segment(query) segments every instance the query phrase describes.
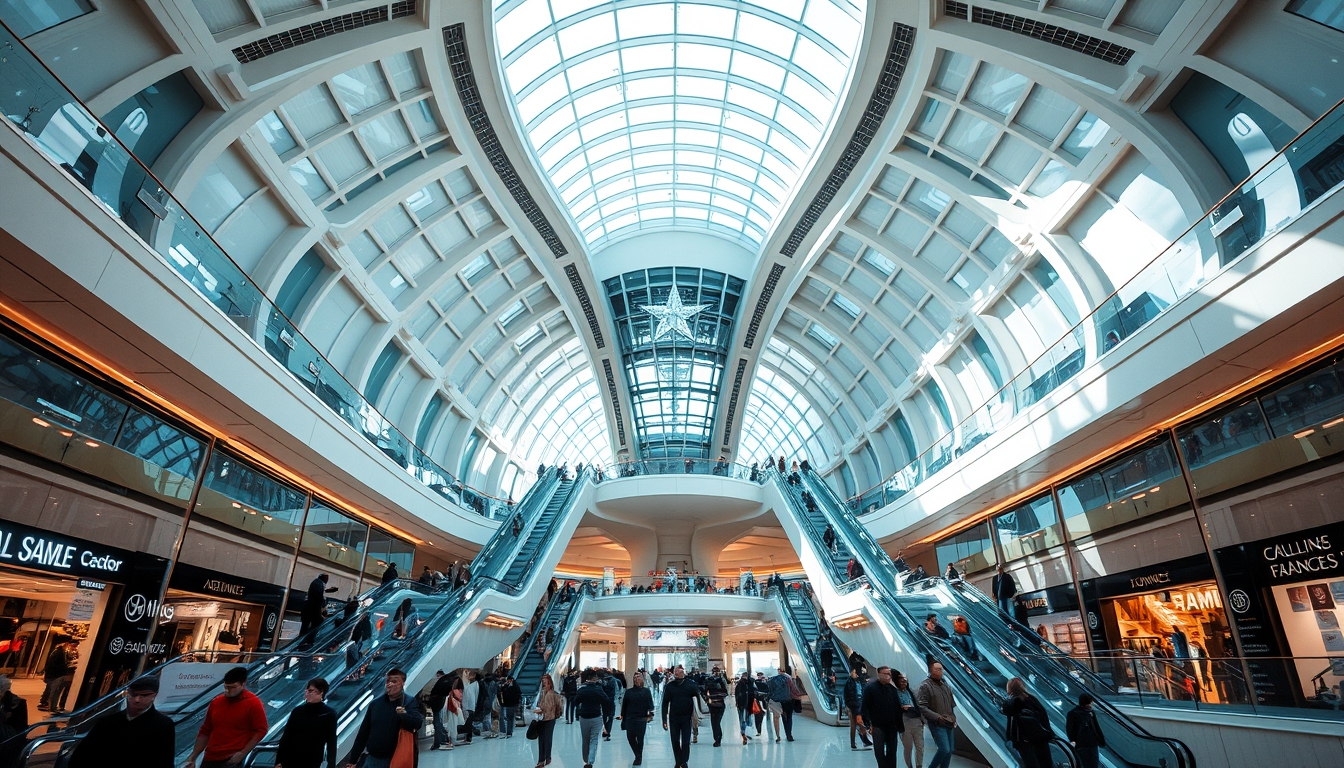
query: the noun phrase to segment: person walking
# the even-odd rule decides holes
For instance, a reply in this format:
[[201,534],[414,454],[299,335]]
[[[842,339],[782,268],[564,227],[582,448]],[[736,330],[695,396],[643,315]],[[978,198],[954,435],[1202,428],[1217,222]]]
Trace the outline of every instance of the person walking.
[[936,749],[935,755],[927,768],[949,768],[953,749],[956,720],[954,714],[955,698],[951,689],[943,680],[944,671],[941,662],[933,661],[929,667],[928,678],[920,684],[915,702],[923,714]]
[[769,706],[768,681],[764,676],[764,672],[757,672],[753,684],[753,690],[757,705],[754,712],[755,728],[758,736],[763,735],[763,725],[771,721],[767,717]]
[[564,713],[566,705],[560,694],[555,690],[553,678],[550,674],[542,674],[533,712],[540,723],[538,731],[538,760],[536,768],[542,768],[550,764],[555,724]]
[[832,524],[827,523],[823,536],[823,542],[829,550],[831,555],[834,556],[838,554],[838,545],[837,536]]
[[564,676],[562,684],[565,703],[565,714],[566,722],[572,724],[576,716],[576,706],[575,697],[577,693],[578,685],[579,673],[572,670]]
[[1008,681],[1006,688],[1009,698],[1001,704],[1001,711],[1007,718],[1007,736],[1020,756],[1022,768],[1052,768],[1053,762],[1050,753],[1050,741],[1054,735],[1050,727],[1048,712],[1040,701],[1027,691],[1024,681],[1017,676]]
[[712,731],[714,739],[713,746],[720,747],[723,735],[722,719],[726,709],[726,700],[728,693],[728,684],[717,665],[705,681],[704,694],[708,705]]
[[336,592],[338,587],[328,587],[329,577],[328,573],[319,573],[308,586],[305,602],[301,615],[301,626],[300,630],[301,644],[305,646],[311,646],[317,630],[325,618],[326,593]]
[[873,747],[878,768],[896,768],[899,748],[899,737],[904,727],[904,719],[899,694],[893,680],[893,673],[890,667],[884,665],[877,668],[877,678],[862,688],[860,716],[863,725],[872,731]]
[[[389,768],[394,757],[409,747],[413,766],[418,764],[418,753],[413,736],[424,724],[424,715],[418,701],[404,692],[406,673],[394,667],[385,674],[385,696],[375,698],[369,705],[347,760],[347,768],[354,768],[368,752],[362,768]],[[411,734],[411,738],[403,740],[402,732]]]
[[434,729],[434,735],[430,750],[435,751],[445,746],[445,741],[450,748],[453,741],[453,735],[447,732],[443,716],[447,704],[447,700],[452,694],[455,677],[446,674],[442,669],[435,672],[435,679],[430,689],[427,699],[427,704],[430,710]]
[[751,738],[748,734],[750,721],[753,711],[753,705],[756,701],[753,682],[749,673],[745,671],[736,681],[734,687],[734,696],[735,706],[738,712],[739,729],[743,745],[747,744]]
[[482,723],[482,730],[483,738],[491,739],[499,737],[501,729],[498,716],[495,715],[495,707],[498,703],[499,691],[499,686],[495,675],[487,673],[479,683],[478,714],[477,721]]
[[127,687],[125,709],[99,717],[85,736],[79,740],[66,768],[101,768],[108,765],[110,757],[134,755],[136,768],[173,768],[175,739],[174,723],[168,715],[158,712],[154,705],[159,688],[159,678],[150,675],[133,680]]
[[[916,700],[915,693],[910,689],[908,677],[898,672],[894,678],[904,717],[901,741],[906,768],[919,768],[923,765],[924,743],[924,718]],[[913,764],[911,759],[912,747],[914,752]]]
[[461,728],[463,732],[462,744],[471,744],[473,740],[476,719],[480,695],[480,690],[475,670],[463,669],[461,675],[462,688],[461,705],[461,714],[463,721]]
[[247,671],[246,667],[238,666],[227,671],[223,679],[224,692],[216,696],[208,705],[205,718],[200,728],[187,765],[195,765],[197,758],[205,754],[200,768],[233,768],[241,763],[265,735],[268,729],[264,706],[255,695],[246,689]]
[[1106,740],[1093,710],[1094,698],[1092,694],[1084,692],[1079,697],[1077,706],[1068,713],[1066,723],[1066,735],[1079,760],[1079,768],[1099,768],[1099,748],[1106,746]]
[[511,738],[514,730],[515,719],[521,704],[521,690],[512,677],[506,677],[500,682],[499,689],[501,735],[505,738]]
[[1001,563],[996,569],[996,575],[992,578],[991,591],[999,610],[1007,617],[1014,617],[1014,598],[1018,591],[1018,586],[1013,576],[1005,571],[1004,567]]
[[614,721],[616,704],[622,689],[616,676],[609,670],[604,670],[599,676],[599,682],[603,690],[611,700],[611,706],[604,706],[603,713],[603,723],[602,736],[603,740],[609,741]]
[[71,685],[78,660],[78,654],[74,642],[62,641],[55,645],[45,661],[43,678],[45,685],[38,707],[39,710],[48,710],[53,714],[60,714],[64,712],[65,699]]
[[400,578],[395,562],[389,562],[382,576],[381,583],[384,586],[393,582]]
[[662,724],[665,731],[669,731],[674,755],[674,768],[688,768],[692,723],[698,710],[697,702],[702,700],[701,690],[695,682],[687,678],[683,666],[679,665],[674,669],[672,679],[665,684],[662,698],[661,713]]
[[304,703],[295,708],[290,714],[278,745],[275,768],[331,768],[335,768],[337,759],[337,728],[338,714],[324,702],[330,686],[325,679],[318,677],[308,681],[304,694]]
[[393,619],[393,628],[392,637],[398,639],[402,639],[406,637],[409,630],[409,619],[414,610],[414,604],[411,598],[407,597],[402,601],[394,612]]
[[651,691],[645,686],[645,675],[641,672],[635,672],[632,679],[632,687],[626,691],[622,701],[620,718],[622,723],[621,728],[626,731],[627,739],[634,755],[633,765],[641,765],[647,727],[648,723],[652,721],[654,712],[654,704]]
[[869,737],[868,723],[860,717],[863,690],[868,681],[860,668],[853,668],[850,673],[843,689],[843,700],[849,713],[850,727],[849,739],[851,744],[851,749],[856,751],[860,749],[855,742],[855,735],[857,731],[863,745],[862,749],[866,750],[874,747]]
[[792,735],[792,720],[794,712],[794,685],[790,676],[780,669],[775,676],[769,679],[768,685],[769,707],[772,718],[776,742],[780,741],[780,731],[781,719],[783,724],[783,734],[789,742],[795,741]]
[[604,712],[615,705],[598,681],[598,676],[595,670],[589,669],[582,674],[582,684],[578,689],[575,696],[575,703],[580,729],[580,739],[584,768],[592,768],[595,761],[603,726]]

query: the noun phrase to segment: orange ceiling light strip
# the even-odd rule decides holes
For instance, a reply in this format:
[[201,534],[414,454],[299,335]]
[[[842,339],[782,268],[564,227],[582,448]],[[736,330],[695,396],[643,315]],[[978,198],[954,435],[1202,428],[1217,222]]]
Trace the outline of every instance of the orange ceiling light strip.
[[1344,346],[1343,332],[1276,366],[1267,369],[1216,396],[1175,414],[1136,436],[1112,445],[1058,473],[967,518],[916,541],[913,545],[931,544],[975,526],[1029,498],[1103,463],[1137,445],[1150,440],[1178,425],[1213,411],[1231,401],[1240,399],[1269,381],[1316,362]]
[[310,493],[325,504],[419,545],[429,543],[424,540],[344,501],[258,451],[237,437],[229,435],[134,379],[87,345],[32,313],[21,305],[10,302],[0,294],[0,312],[38,341],[52,347],[78,364],[85,366],[203,433],[212,437],[220,444],[286,481]]

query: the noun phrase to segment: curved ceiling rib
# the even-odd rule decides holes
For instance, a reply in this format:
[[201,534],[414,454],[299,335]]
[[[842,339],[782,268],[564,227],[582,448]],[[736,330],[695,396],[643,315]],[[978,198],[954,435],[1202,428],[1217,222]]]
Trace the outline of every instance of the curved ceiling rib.
[[829,125],[848,76],[863,24],[864,0],[697,0],[693,2],[599,2],[595,0],[496,0],[496,43],[515,114],[535,157],[590,247],[652,227],[703,228],[756,251]]

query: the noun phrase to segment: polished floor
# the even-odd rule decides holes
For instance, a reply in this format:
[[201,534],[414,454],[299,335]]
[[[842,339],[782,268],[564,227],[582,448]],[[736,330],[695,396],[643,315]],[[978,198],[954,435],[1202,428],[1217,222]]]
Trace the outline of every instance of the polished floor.
[[[794,722],[794,743],[755,739],[743,746],[732,718],[734,711],[730,707],[725,718],[725,737],[721,747],[714,749],[707,718],[702,718],[700,740],[691,747],[690,768],[798,768],[802,766],[823,766],[827,768],[874,768],[875,761],[872,751],[851,751],[848,742],[848,729],[832,728],[800,715]],[[536,763],[536,743],[526,739],[522,728],[517,728],[512,739],[476,739],[471,746],[459,746],[450,751],[428,751],[428,743],[422,742],[419,766],[423,768],[440,768],[490,765],[526,767]],[[578,724],[568,725],[562,722],[557,726],[551,768],[582,768]],[[618,722],[611,741],[600,742],[595,768],[613,768],[629,766],[634,758]],[[652,768],[672,768],[673,762],[670,740],[665,732],[651,727],[646,744],[643,765]],[[954,756],[952,768],[974,768],[980,764]],[[925,766],[932,757],[932,750],[925,752]]]

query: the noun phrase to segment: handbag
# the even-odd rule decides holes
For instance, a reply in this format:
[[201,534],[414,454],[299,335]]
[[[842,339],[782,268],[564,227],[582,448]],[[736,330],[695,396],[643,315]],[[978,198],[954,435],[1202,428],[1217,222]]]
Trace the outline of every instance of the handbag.
[[526,736],[527,740],[538,740],[540,733],[542,720],[538,719],[530,722],[527,727]]
[[415,768],[417,745],[415,733],[404,729],[399,729],[396,749],[389,762],[389,768]]
[[763,713],[759,700],[753,698],[751,705],[750,712],[753,715],[759,715]]

